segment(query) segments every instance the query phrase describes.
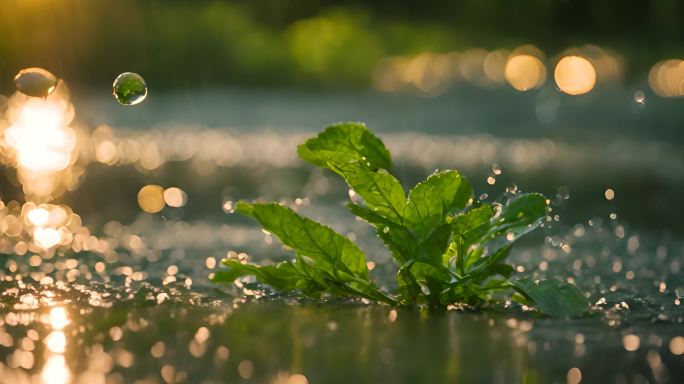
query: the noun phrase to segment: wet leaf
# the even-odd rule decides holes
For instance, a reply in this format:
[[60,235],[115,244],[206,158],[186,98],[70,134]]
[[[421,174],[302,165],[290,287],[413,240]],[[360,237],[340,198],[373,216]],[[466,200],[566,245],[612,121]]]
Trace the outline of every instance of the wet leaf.
[[275,265],[269,265],[259,266],[242,262],[236,259],[225,259],[221,262],[226,268],[216,272],[212,280],[215,282],[232,283],[237,279],[241,277],[253,275],[262,283],[267,284],[276,289],[286,291],[291,290],[295,290],[299,281],[306,278],[299,273],[293,264],[289,262],[285,262]]
[[539,310],[544,313],[554,317],[576,317],[585,314],[589,308],[589,304],[587,300],[580,290],[573,285],[553,279],[547,280],[537,280],[526,278],[512,282],[513,287],[524,296],[532,301]]
[[[501,205],[473,203],[471,186],[457,171],[449,170],[436,173],[414,187],[407,197],[401,183],[389,172],[391,161],[389,152],[382,142],[361,123],[341,123],[329,127],[322,133],[299,146],[299,154],[305,160],[337,173],[362,200],[346,205],[352,213],[372,225],[400,267],[397,278],[399,301],[404,304],[424,304],[444,306],[456,303],[480,305],[492,299],[495,292],[510,290],[513,285],[507,280],[515,270],[504,262],[518,238],[539,227],[546,214],[546,198],[534,193],[506,196]],[[216,278],[225,279],[250,273],[263,282],[273,281],[273,287],[295,288],[305,292],[321,292],[356,295],[386,302],[395,302],[379,292],[370,279],[364,255],[354,243],[329,228],[298,215],[294,211],[276,204],[249,204],[242,202],[237,205],[237,212],[256,218],[266,230],[272,233],[296,251],[296,261],[267,267],[246,266],[238,262],[226,262],[227,270]],[[535,301],[541,309],[550,313],[573,313],[570,307],[550,307],[545,300],[546,291],[535,288],[526,297]],[[558,289],[558,294],[566,296],[569,303],[577,302],[571,287],[548,285],[541,288]],[[275,273],[288,273],[288,277],[276,277]],[[524,279],[516,289],[522,293]]]
[[313,264],[323,266],[329,271],[340,270],[359,277],[368,278],[368,271],[364,254],[351,240],[337,233],[329,227],[320,224],[314,221],[299,215],[291,209],[275,203],[265,204],[251,204],[243,202],[237,202],[236,212],[253,217],[259,221],[263,228],[277,237],[286,245],[292,248],[298,253],[311,259]]
[[298,147],[298,152],[300,157],[320,167],[328,168],[328,161],[336,160],[344,153],[350,155],[352,159],[366,161],[371,169],[384,169],[390,171],[392,167],[391,155],[382,141],[378,138],[362,123],[349,122],[336,124],[328,127],[321,133]]
[[362,197],[366,206],[376,213],[397,224],[403,225],[403,214],[406,208],[406,199],[404,190],[398,180],[392,175],[384,169],[372,170],[367,164],[362,161],[357,160],[345,161],[344,156],[340,156],[342,159],[335,160],[331,160],[329,164],[332,170],[341,175],[347,183],[358,195]]
[[[394,302],[381,293],[370,279],[365,257],[362,251],[350,240],[328,227],[300,215],[288,208],[275,203],[265,204],[251,204],[244,202],[238,202],[236,212],[253,217],[259,221],[263,228],[279,238],[282,243],[294,249],[297,255],[296,263],[279,264],[275,269],[271,266],[260,267],[239,265],[233,262],[226,264],[229,268],[223,278],[228,279],[237,275],[254,275],[264,283],[271,285],[271,281],[286,289],[319,287],[335,294],[350,294],[370,298],[377,301]],[[275,279],[273,275],[276,271],[290,275],[279,280]]]
[[447,216],[455,214],[465,208],[472,196],[472,190],[469,184],[457,171],[450,170],[433,174],[426,180],[418,184],[410,191],[406,209],[404,215],[405,225],[416,237],[419,242],[428,238],[437,227],[446,223]]

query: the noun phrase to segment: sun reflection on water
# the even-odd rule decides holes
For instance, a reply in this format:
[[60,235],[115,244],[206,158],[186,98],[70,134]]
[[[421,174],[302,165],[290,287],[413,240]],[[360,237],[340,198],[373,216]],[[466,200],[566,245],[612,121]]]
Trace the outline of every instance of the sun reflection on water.
[[45,363],[41,371],[41,382],[47,384],[65,384],[70,382],[71,374],[64,355],[67,349],[67,339],[63,329],[70,324],[68,313],[64,307],[57,306],[50,309],[48,316],[48,324],[52,332],[43,340],[47,348],[45,358]]
[[49,351],[55,353],[64,353],[66,349],[66,337],[63,331],[54,331],[48,335],[45,340],[45,343]]
[[51,328],[55,330],[61,330],[71,323],[70,322],[68,315],[64,307],[55,307],[50,310],[49,316],[49,320]]
[[10,118],[13,124],[5,131],[5,137],[8,145],[16,151],[18,165],[30,171],[41,172],[54,172],[63,170],[70,164],[76,139],[74,131],[67,126],[71,119],[68,112],[69,106],[64,99],[53,101],[31,98],[16,106],[17,110],[10,113]]
[[64,356],[60,354],[49,356],[46,361],[41,372],[41,383],[46,384],[65,384],[70,382],[71,375]]
[[0,120],[0,161],[6,165],[16,169],[17,180],[23,189],[27,202],[23,204],[13,201],[0,205],[0,233],[5,234],[0,239],[0,251],[21,255],[31,252],[50,258],[60,246],[73,244],[79,233],[83,231],[80,218],[69,207],[45,203],[58,197],[67,190],[73,189],[79,184],[83,164],[77,164],[80,142],[79,131],[71,126],[75,114],[67,86],[60,80],[56,89],[45,98],[30,97],[17,91],[8,101],[4,120]]
[[65,190],[75,187],[78,181],[78,170],[74,166],[77,159],[77,146],[78,138],[77,131],[70,126],[74,117],[74,109],[69,99],[69,91],[61,80],[56,90],[45,99],[30,97],[18,92],[9,99],[6,114],[6,122],[0,125],[0,136],[2,144],[2,158],[3,162],[17,169],[18,178],[27,196],[41,200],[48,200],[55,197]]

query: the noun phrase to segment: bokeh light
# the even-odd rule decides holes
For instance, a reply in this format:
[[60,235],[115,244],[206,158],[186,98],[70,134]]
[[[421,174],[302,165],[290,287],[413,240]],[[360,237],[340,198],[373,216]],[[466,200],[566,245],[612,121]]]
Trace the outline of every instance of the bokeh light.
[[181,189],[177,187],[171,187],[164,190],[163,195],[164,200],[166,204],[171,207],[177,208],[182,207],[186,204],[187,200],[187,194]]
[[49,323],[52,329],[57,330],[61,330],[67,326],[70,323],[68,315],[64,307],[54,307],[50,309],[49,316]]
[[570,95],[580,95],[590,92],[594,87],[596,83],[596,71],[592,63],[586,58],[578,56],[565,56],[557,63],[554,72],[554,78],[557,85],[561,91]]
[[161,186],[157,185],[146,185],[140,189],[137,196],[137,200],[140,207],[143,211],[150,213],[156,213],[161,211],[165,207],[164,190]]
[[648,79],[651,89],[658,95],[662,97],[680,97],[684,96],[684,60],[674,59],[667,60],[661,61],[653,65],[649,72]]
[[36,208],[29,211],[27,217],[31,224],[37,226],[44,226],[49,222],[50,214],[45,208]]
[[483,62],[483,69],[486,76],[491,82],[497,85],[501,85],[505,83],[505,68],[510,52],[504,49],[498,49],[488,53]]
[[490,86],[491,82],[486,74],[485,69],[485,63],[489,53],[488,51],[480,48],[472,48],[462,53],[458,63],[458,67],[461,75],[465,80],[474,85],[482,87]]
[[530,54],[521,54],[519,55],[514,55],[508,59],[505,67],[504,74],[506,81],[514,88],[519,91],[526,91],[540,87],[545,83],[546,77],[546,69],[540,59]]
[[65,359],[64,355],[59,354],[49,356],[43,367],[41,375],[41,384],[65,384],[69,383],[71,379],[71,375]]
[[49,351],[55,353],[64,353],[66,349],[66,343],[67,345],[65,333],[61,331],[53,331],[45,338],[45,343]]
[[61,237],[60,232],[53,228],[45,228],[39,227],[34,230],[33,235],[34,240],[37,245],[44,249],[48,249],[53,247],[57,245],[61,242]]

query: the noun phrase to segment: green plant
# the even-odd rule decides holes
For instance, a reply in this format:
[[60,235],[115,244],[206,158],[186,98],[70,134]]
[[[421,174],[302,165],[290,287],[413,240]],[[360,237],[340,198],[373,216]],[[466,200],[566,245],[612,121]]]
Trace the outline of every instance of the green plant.
[[546,197],[536,193],[505,195],[499,203],[484,203],[474,199],[470,184],[455,170],[436,172],[414,187],[406,197],[403,187],[391,172],[392,160],[388,150],[380,139],[360,123],[343,123],[331,126],[299,146],[298,151],[301,158],[317,166],[328,169],[342,177],[353,191],[363,199],[362,203],[347,203],[349,210],[375,227],[378,235],[388,247],[399,268],[397,279],[398,290],[392,295],[380,291],[371,279],[364,254],[352,241],[328,227],[301,216],[289,208],[275,203],[261,204],[238,202],[234,211],[254,218],[269,232],[295,251],[295,260],[272,265],[259,266],[235,259],[223,259],[224,268],[215,274],[214,282],[230,283],[243,276],[254,275],[258,281],[281,291],[298,291],[311,297],[326,294],[361,297],[394,305],[422,304],[437,307],[459,304],[481,306],[493,300],[495,292],[514,291],[513,299],[555,316],[575,316],[587,311],[587,300],[574,286],[557,281],[509,280],[514,270],[505,260],[515,242],[522,236],[537,228],[547,215]]

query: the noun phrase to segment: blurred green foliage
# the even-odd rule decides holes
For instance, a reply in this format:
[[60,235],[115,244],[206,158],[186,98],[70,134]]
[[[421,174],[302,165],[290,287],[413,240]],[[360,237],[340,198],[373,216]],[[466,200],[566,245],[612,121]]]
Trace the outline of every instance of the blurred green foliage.
[[329,87],[355,87],[368,85],[376,61],[387,55],[412,54],[423,51],[447,51],[479,46],[489,49],[531,43],[556,53],[571,45],[593,43],[615,49],[631,59],[632,69],[642,71],[659,58],[683,53],[679,38],[683,35],[684,25],[676,17],[684,13],[684,4],[671,0],[626,3],[615,0],[597,3],[584,0],[568,2],[541,0],[515,1],[457,1],[445,3],[433,0],[423,2],[295,1],[257,0],[253,1],[179,0],[3,0],[0,16],[0,91],[11,90],[11,78],[19,69],[30,66],[44,67],[69,80],[70,84],[95,87],[112,81],[119,72],[130,71],[140,73],[156,88],[174,88],[190,86],[253,85],[259,86],[286,85]]

